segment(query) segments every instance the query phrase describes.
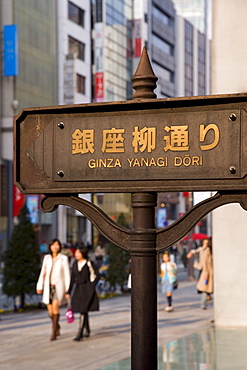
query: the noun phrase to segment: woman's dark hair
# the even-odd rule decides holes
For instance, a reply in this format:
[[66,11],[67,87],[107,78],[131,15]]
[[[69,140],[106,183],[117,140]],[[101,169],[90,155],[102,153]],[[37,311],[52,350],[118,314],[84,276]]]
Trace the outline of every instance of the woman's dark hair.
[[206,237],[208,238],[204,238],[202,241],[202,246],[205,239],[206,240],[208,241],[208,246],[207,246],[210,250],[211,254],[212,252],[212,237]]
[[167,255],[170,256],[170,254],[168,250],[165,250],[163,253],[163,255]]
[[88,248],[83,246],[79,246],[75,249],[79,250],[82,255],[84,259],[88,259]]
[[55,243],[55,242],[59,242],[58,243],[60,247],[59,252],[58,250],[58,254],[60,252],[62,247],[61,243],[59,239],[54,239],[49,243],[49,247],[48,247],[51,254],[52,254],[51,247],[51,245]]
[[212,238],[211,236],[208,240],[208,246],[212,254]]

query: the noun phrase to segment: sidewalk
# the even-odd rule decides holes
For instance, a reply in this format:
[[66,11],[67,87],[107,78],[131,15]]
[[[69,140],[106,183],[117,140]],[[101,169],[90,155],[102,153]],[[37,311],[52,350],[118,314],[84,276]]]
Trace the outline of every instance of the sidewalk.
[[[129,361],[130,353],[130,320],[131,314],[130,295],[100,301],[100,312],[90,313],[91,337],[78,343],[72,340],[77,331],[78,317],[73,324],[67,324],[65,317],[66,307],[61,308],[61,329],[62,335],[54,342],[49,342],[51,323],[46,310],[30,313],[8,314],[0,314],[0,329],[1,335],[0,358],[0,369],[22,370],[31,369],[39,370],[48,369],[73,370],[82,369],[87,370],[110,369],[130,369]],[[165,312],[166,299],[159,291],[158,296],[158,334],[161,360],[163,361],[164,355],[163,348],[170,342],[212,327],[213,313],[213,305],[211,301],[207,310],[200,310],[200,295],[196,293],[195,282],[182,281],[187,275],[179,265],[179,287],[174,293],[174,302],[175,310],[171,313]],[[117,363],[125,359],[128,359],[123,362]]]

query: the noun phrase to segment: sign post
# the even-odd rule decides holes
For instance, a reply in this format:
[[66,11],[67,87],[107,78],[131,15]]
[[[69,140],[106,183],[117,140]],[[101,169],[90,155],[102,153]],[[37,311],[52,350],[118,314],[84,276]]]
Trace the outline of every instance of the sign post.
[[[201,218],[214,209],[224,204],[239,203],[246,211],[247,207],[247,94],[240,94],[184,98],[174,99],[154,99],[157,78],[154,74],[145,47],[138,68],[132,80],[135,91],[132,101],[24,109],[15,120],[15,183],[24,194],[46,194],[41,203],[41,209],[46,212],[52,212],[60,205],[66,205],[76,209],[85,215],[105,237],[115,244],[131,253],[132,274],[131,337],[131,361],[133,370],[150,370],[157,369],[157,280],[156,261],[157,253],[171,246],[187,234]],[[155,229],[155,210],[157,199],[157,192],[176,191],[206,191],[219,191],[216,195],[196,205],[172,225],[164,229]],[[78,197],[82,192],[125,192],[132,193],[133,220],[133,230],[127,230],[114,222],[96,206]]]

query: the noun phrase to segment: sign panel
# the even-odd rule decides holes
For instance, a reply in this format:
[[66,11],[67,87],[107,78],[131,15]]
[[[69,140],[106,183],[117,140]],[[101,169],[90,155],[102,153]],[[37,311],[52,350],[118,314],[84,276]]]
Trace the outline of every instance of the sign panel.
[[18,36],[17,25],[5,25],[3,29],[4,47],[4,76],[17,76],[18,74]]
[[[236,169],[235,177],[241,177],[240,170],[240,125],[235,124],[233,128],[228,118],[232,111],[214,112],[210,113],[205,111],[190,113],[167,113],[163,110],[145,114],[145,122],[142,114],[131,111],[128,115],[128,124],[126,124],[126,115],[108,114],[100,118],[100,124],[96,123],[95,116],[87,117],[69,117],[62,120],[65,129],[59,129],[58,125],[61,120],[55,119],[47,126],[48,132],[53,131],[54,139],[54,158],[52,175],[54,181],[78,181],[82,179],[86,181],[111,180],[124,180],[129,176],[134,180],[147,180],[151,177],[156,180],[183,178],[200,179],[229,178],[229,168],[234,165]],[[213,162],[214,158],[221,157],[220,166]],[[240,111],[235,110],[236,115],[240,118]],[[41,145],[41,137],[35,145]],[[58,175],[59,170],[63,172],[63,177]],[[228,141],[229,145],[223,145]]]
[[246,112],[245,108],[247,96],[243,94],[203,98],[160,99],[138,102],[129,102],[98,104],[88,104],[79,106],[40,108],[24,110],[16,120],[16,181],[24,192],[40,193],[67,192],[116,192],[149,191],[155,187],[156,191],[171,191],[245,189],[247,184],[245,178],[247,171],[246,159],[247,155],[246,144],[247,131]]

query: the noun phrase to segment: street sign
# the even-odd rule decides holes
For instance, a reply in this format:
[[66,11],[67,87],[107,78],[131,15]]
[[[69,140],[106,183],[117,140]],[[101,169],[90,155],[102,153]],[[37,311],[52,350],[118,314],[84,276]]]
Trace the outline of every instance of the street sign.
[[175,191],[212,190],[245,190],[247,186],[247,121],[246,116],[247,94],[224,95],[169,99],[150,99],[111,103],[75,105],[24,109],[15,120],[15,183],[23,193],[72,193],[95,192]]
[[[247,136],[246,112],[247,94],[196,97],[173,99],[156,99],[155,91],[157,78],[153,72],[145,46],[135,74],[132,79],[132,85],[136,92],[131,96],[134,100],[127,102],[106,103],[24,109],[15,120],[15,184],[25,193],[46,193],[40,208],[46,212],[53,212],[59,204],[72,207],[86,216],[109,241],[131,253],[131,369],[157,369],[157,253],[175,243],[187,233],[206,214],[221,205],[233,202],[240,203],[246,210]],[[155,208],[157,204],[157,192],[168,191],[199,191],[202,190],[220,190],[218,194],[194,207],[179,220],[168,227],[157,231],[155,227]],[[77,195],[84,192],[88,193],[101,192],[131,192],[131,205],[133,209],[133,226],[131,230],[118,225],[99,208],[93,204],[82,199]]]

